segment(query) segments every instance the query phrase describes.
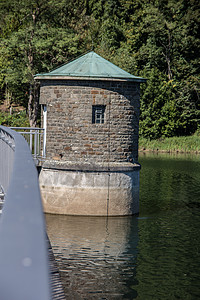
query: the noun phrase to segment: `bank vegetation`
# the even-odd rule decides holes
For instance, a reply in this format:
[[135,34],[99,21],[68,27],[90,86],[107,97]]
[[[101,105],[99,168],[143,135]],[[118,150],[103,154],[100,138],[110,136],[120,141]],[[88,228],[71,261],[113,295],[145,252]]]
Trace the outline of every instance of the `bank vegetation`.
[[167,138],[162,138],[154,140],[152,140],[142,137],[140,137],[139,142],[139,151],[142,152],[166,152],[170,153],[174,152],[181,153],[193,153],[200,154],[200,131],[197,131],[196,133],[190,136],[171,137]]

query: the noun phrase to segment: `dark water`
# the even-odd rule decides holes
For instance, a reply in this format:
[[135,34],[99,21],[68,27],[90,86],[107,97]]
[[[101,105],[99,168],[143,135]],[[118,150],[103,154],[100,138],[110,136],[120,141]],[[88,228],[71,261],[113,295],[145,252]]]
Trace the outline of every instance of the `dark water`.
[[140,175],[140,217],[119,217],[111,218],[58,216],[52,215],[46,215],[48,232],[59,267],[67,299],[140,299],[144,300],[153,299],[179,299],[183,300],[192,299],[200,299],[200,156],[177,156],[163,155],[140,155],[140,161],[142,168]]

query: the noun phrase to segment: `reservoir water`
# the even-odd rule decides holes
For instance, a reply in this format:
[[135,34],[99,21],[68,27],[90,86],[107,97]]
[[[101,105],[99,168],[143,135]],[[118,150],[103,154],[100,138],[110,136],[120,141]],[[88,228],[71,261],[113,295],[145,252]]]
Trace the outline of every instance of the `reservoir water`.
[[60,271],[66,299],[135,299],[146,300],[150,299],[171,300],[176,299],[187,300],[200,299],[200,157],[196,155],[140,154],[139,162],[143,165],[140,174],[140,216],[107,218],[101,217],[81,217],[50,215],[46,215],[47,230]]

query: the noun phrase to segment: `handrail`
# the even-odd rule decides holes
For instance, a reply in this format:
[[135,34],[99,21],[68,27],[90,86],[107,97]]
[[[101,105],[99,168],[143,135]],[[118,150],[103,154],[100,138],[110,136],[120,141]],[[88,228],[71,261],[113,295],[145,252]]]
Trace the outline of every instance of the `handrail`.
[[0,150],[1,148],[0,155],[0,187],[1,201],[3,201],[4,195],[6,190],[7,190],[9,182],[13,164],[14,155],[15,145],[13,137],[7,132],[5,131],[0,131]]
[[34,127],[10,127],[10,129],[12,129],[23,135],[29,145],[31,151],[34,159],[37,164],[37,160],[41,160],[45,158],[46,152],[46,136],[45,138],[46,133],[44,128]]
[[[37,171],[28,146],[24,139],[21,135],[14,131],[0,125],[0,150],[1,162],[7,150],[12,148],[12,156],[9,152],[9,157],[5,158],[5,161],[11,159],[10,173],[8,177],[9,182],[3,186],[5,193],[5,201],[0,219],[0,298],[3,300],[51,300],[50,281],[48,259],[48,253],[46,245],[46,233],[40,193]],[[12,140],[13,148],[3,140],[6,134]],[[3,176],[0,176],[1,181]]]

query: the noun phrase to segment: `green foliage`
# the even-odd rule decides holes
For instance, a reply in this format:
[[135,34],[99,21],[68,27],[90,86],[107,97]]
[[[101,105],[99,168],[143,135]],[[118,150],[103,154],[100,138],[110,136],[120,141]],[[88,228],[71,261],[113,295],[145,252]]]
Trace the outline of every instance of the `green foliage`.
[[200,9],[198,0],[154,0],[150,1],[146,0],[51,0],[1,0],[0,5],[0,95],[22,105],[28,109],[30,119],[37,114],[37,100],[34,92],[34,74],[46,72],[92,49],[101,55],[134,75],[142,76],[148,79],[146,84],[141,85],[141,110],[140,135],[153,139],[164,137],[187,135],[191,135],[198,129],[200,118],[200,98],[199,94],[200,72],[199,56],[200,50],[200,41],[199,37],[200,27]]
[[[153,139],[161,137],[185,135],[190,135],[197,129],[200,118],[199,84],[200,80],[199,75],[199,58],[200,42],[198,34],[199,26],[199,19],[196,17],[200,15],[199,7],[197,1],[177,1],[169,0],[167,1],[153,1],[141,6],[139,16],[143,13],[141,21],[143,25],[140,32],[140,37],[136,41],[136,48],[134,39],[132,43],[133,50],[139,48],[137,59],[141,70],[139,73],[149,79],[148,80],[146,87],[142,87],[141,110],[140,135]],[[192,11],[196,11],[192,20]]]
[[22,112],[15,112],[11,115],[7,113],[0,113],[0,125],[12,127],[29,127],[29,122],[28,117],[25,111],[20,111]]
[[[6,2],[0,3],[0,9],[5,13],[1,15],[0,30],[1,35],[0,46],[0,88],[5,91],[5,98],[7,97],[6,93],[9,93],[9,102],[17,103],[27,108],[29,112],[30,125],[35,127],[38,109],[38,102],[36,88],[34,80],[34,75],[39,72],[47,71],[69,59],[80,54],[81,48],[79,45],[81,39],[75,32],[72,25],[70,28],[62,14],[62,7],[59,1],[35,0],[29,1],[30,0],[10,1]],[[9,26],[10,22],[14,23],[13,27]],[[57,12],[57,18],[55,18],[54,12]],[[61,24],[63,19],[66,24]]]
[[157,68],[149,70],[151,71],[147,73],[148,82],[146,87],[142,91],[143,95],[141,98],[141,106],[140,129],[140,134],[145,137],[149,137],[151,139],[155,139],[162,136],[165,137],[187,135],[194,133],[197,127],[199,116],[199,111],[192,101],[190,101],[190,95],[185,90],[184,84],[174,80],[168,80],[166,75],[163,75]]

